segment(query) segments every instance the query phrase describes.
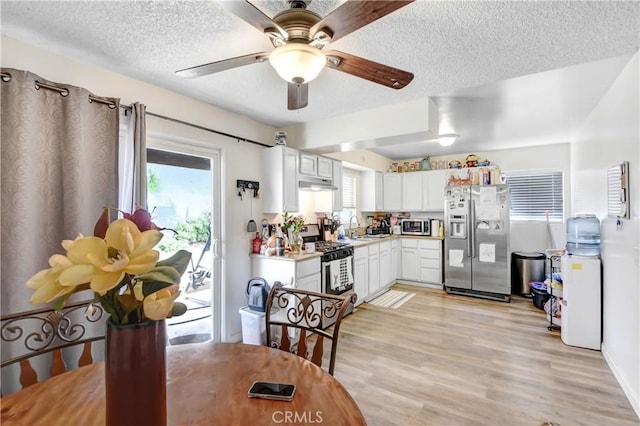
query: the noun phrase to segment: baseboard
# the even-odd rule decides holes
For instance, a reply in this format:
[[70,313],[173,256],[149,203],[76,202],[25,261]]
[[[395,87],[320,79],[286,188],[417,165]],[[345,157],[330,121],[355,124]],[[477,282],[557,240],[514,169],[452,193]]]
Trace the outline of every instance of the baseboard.
[[606,362],[619,384],[626,396],[639,419],[640,419],[640,400],[638,399],[639,395],[633,395],[633,391],[629,385],[627,384],[615,363],[608,352],[607,348],[603,343],[601,347],[601,351]]
[[419,287],[438,289],[443,289],[443,285],[441,284],[434,284],[422,282],[417,282],[408,280],[398,279],[394,283],[408,285]]

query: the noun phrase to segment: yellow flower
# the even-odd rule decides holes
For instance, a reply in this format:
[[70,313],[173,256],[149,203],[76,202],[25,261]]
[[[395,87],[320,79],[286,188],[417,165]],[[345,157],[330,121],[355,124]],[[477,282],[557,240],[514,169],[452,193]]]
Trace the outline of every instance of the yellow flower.
[[57,254],[49,257],[49,265],[52,267],[44,270],[37,273],[27,281],[26,286],[36,290],[32,295],[30,299],[30,303],[35,304],[48,303],[75,290],[75,286],[64,286],[59,283],[59,277],[68,267],[72,265],[71,261],[67,257]]
[[168,317],[172,311],[173,307],[173,303],[179,295],[178,286],[174,284],[170,286],[151,294],[144,298],[143,307],[145,317],[152,320],[161,320]]
[[102,295],[117,286],[122,280],[126,273],[133,275],[147,272],[153,268],[158,260],[160,254],[151,248],[162,239],[162,233],[156,230],[149,230],[141,233],[132,221],[125,219],[120,219],[111,223],[108,229],[104,240],[97,237],[88,237],[77,239],[69,246],[67,257],[75,264],[67,269],[60,278],[61,284],[71,286],[90,280],[90,288]]

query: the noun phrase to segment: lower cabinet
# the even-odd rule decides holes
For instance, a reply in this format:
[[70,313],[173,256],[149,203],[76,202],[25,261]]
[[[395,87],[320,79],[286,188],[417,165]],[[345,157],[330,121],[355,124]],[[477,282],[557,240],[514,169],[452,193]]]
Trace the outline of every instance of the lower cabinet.
[[379,264],[380,284],[379,288],[387,287],[392,284],[395,279],[391,273],[391,241],[386,241],[379,244]]
[[402,279],[435,284],[442,284],[442,241],[440,240],[409,238],[403,238],[401,245],[401,275]]
[[368,251],[368,247],[359,247],[354,249],[354,291],[357,295],[356,306],[362,303],[369,294],[369,275],[368,270],[369,266]]
[[379,259],[380,261],[379,252],[379,244],[373,244],[368,246],[368,257],[369,263],[368,267],[369,289],[369,293],[370,295],[375,293],[379,290],[381,285],[380,280]]
[[261,256],[256,256],[252,258],[252,275],[263,278],[272,286],[274,282],[279,281],[285,285],[289,285],[292,281],[297,288],[317,292],[321,292],[321,275],[320,258],[319,256],[300,261],[279,258],[276,256],[271,257]]

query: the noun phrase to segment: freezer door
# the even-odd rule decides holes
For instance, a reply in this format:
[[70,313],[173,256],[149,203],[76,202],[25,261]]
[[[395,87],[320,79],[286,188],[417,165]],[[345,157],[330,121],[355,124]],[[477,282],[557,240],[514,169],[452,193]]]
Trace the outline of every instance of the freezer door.
[[510,207],[509,190],[508,185],[493,185],[489,186],[471,186],[471,205],[470,212],[471,216],[472,256],[472,290],[500,294],[510,294],[509,230],[510,226],[509,219],[509,211]]
[[467,239],[453,239],[449,238],[445,239],[445,286],[450,287],[466,289],[471,289],[471,273],[472,267],[471,262],[470,251],[468,245],[468,236]]

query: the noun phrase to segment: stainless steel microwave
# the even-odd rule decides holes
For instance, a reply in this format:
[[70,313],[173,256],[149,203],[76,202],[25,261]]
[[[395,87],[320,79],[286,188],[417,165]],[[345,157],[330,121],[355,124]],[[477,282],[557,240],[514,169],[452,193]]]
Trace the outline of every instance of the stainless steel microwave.
[[407,235],[412,235],[431,236],[431,219],[403,219],[401,223],[402,226],[401,233]]

